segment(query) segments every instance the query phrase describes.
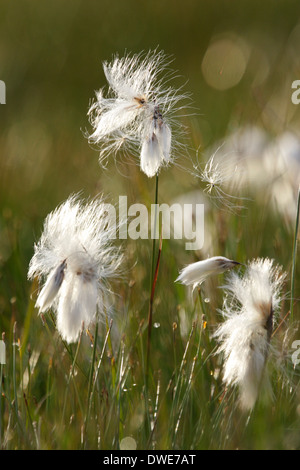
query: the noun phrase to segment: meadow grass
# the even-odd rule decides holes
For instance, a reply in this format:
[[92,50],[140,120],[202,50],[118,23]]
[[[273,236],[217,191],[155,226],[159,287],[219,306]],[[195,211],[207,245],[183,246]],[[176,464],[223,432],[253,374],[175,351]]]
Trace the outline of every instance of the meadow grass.
[[[291,103],[291,84],[297,77],[299,30],[296,2],[273,2],[272,6],[258,2],[228,2],[225,10],[213,2],[175,2],[171,9],[167,2],[138,3],[139,20],[131,13],[138,8],[134,0],[126,2],[95,2],[87,8],[85,2],[77,2],[74,10],[55,2],[28,7],[28,2],[2,4],[1,27],[3,73],[7,88],[7,104],[1,107],[0,172],[0,333],[6,346],[6,364],[0,364],[0,449],[69,449],[119,450],[125,437],[132,436],[138,449],[196,450],[211,449],[300,449],[300,364],[292,363],[293,341],[300,340],[299,321],[300,269],[298,244],[299,234],[299,195],[293,186],[293,198],[283,211],[275,202],[276,186],[282,175],[272,181],[262,162],[262,152],[256,150],[255,132],[241,139],[243,152],[249,146],[258,158],[256,172],[237,195],[219,191],[217,200],[205,199],[205,248],[198,251],[187,251],[181,240],[127,240],[122,244],[125,252],[124,278],[111,283],[115,296],[114,314],[83,331],[77,344],[66,344],[57,332],[55,315],[51,310],[39,316],[35,304],[40,287],[37,281],[27,282],[28,267],[46,215],[71,194],[81,191],[89,198],[102,192],[116,202],[120,194],[128,196],[128,204],[139,202],[149,207],[156,201],[168,204],[197,189],[205,198],[216,189],[210,181],[196,179],[191,160],[199,152],[198,162],[205,169],[207,150],[212,154],[240,128],[250,126],[265,131],[270,141],[287,130],[299,132],[298,107]],[[118,156],[116,163],[109,157],[106,171],[99,167],[97,153],[88,144],[82,132],[88,126],[87,109],[95,88],[106,84],[100,62],[118,51],[155,47],[161,43],[166,51],[176,51],[175,65],[195,99],[195,115],[183,117],[183,125],[190,131],[187,158],[179,158],[177,164],[162,170],[156,180],[143,174],[131,154]],[[184,266],[209,255],[227,256],[242,263],[257,257],[270,257],[287,272],[279,318],[273,332],[267,365],[272,387],[272,398],[261,393],[252,411],[246,414],[239,409],[237,389],[225,389],[222,381],[223,361],[213,335],[223,318],[220,312],[223,304],[226,273],[211,277],[192,293],[190,289],[175,281]],[[239,83],[224,90],[216,89],[205,81],[201,62],[210,43],[224,35],[246,46],[247,68]],[[276,199],[284,201],[291,188],[289,184]],[[175,86],[183,86],[181,76],[175,79]],[[230,210],[236,204],[247,209]],[[289,210],[298,204],[298,212]],[[186,162],[192,169],[186,172]]]
[[[270,256],[281,262],[289,274],[281,310],[282,323],[274,333],[273,342],[279,345],[280,355],[269,359],[268,364],[272,380],[273,398],[266,401],[262,395],[251,413],[243,413],[237,405],[236,390],[225,390],[221,380],[223,360],[215,354],[216,346],[212,334],[221,318],[218,309],[222,306],[223,293],[221,287],[225,274],[210,279],[192,294],[186,287],[174,282],[183,263],[194,261],[195,253],[185,252],[181,243],[172,239],[162,241],[158,270],[155,276],[152,268],[158,257],[152,260],[151,240],[128,240],[128,279],[117,284],[116,312],[111,321],[105,320],[83,332],[77,344],[66,345],[55,329],[55,316],[50,312],[39,317],[34,306],[38,284],[28,284],[27,304],[11,299],[11,316],[6,318],[2,325],[6,347],[6,365],[1,365],[0,436],[2,449],[119,449],[123,437],[134,437],[138,449],[284,449],[299,448],[300,413],[299,408],[299,366],[293,366],[291,359],[291,341],[298,338],[299,330],[294,326],[299,314],[297,294],[300,265],[296,263],[295,234],[298,218],[286,224],[279,212],[271,211],[266,198],[262,197],[249,203],[247,215],[242,217],[214,208],[209,216],[218,230],[214,245],[217,253],[234,253],[235,258],[244,261],[258,255]],[[153,282],[154,275],[156,279],[155,291],[151,301],[152,319],[151,336],[149,336],[149,288]],[[16,246],[11,255],[11,270],[17,261],[22,264]],[[25,284],[21,269],[14,271],[15,283]],[[294,306],[293,323],[290,314],[290,305]],[[289,282],[294,286],[292,299]]]

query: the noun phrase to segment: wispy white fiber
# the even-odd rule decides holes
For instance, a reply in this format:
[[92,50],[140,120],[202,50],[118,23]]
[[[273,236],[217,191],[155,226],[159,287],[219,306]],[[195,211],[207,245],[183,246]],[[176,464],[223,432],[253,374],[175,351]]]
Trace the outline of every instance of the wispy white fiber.
[[186,285],[192,285],[194,289],[203,282],[210,276],[222,273],[227,270],[235,266],[240,264],[240,263],[226,258],[221,256],[216,256],[190,264],[181,270],[179,275],[175,282],[180,282]]
[[104,97],[104,89],[99,90],[96,94],[96,99],[90,107],[88,113],[93,132],[88,136],[90,143],[99,145],[100,151],[99,162],[103,163],[110,153],[115,153],[121,149],[133,151],[139,155],[141,170],[149,177],[156,175],[162,165],[166,165],[173,160],[172,153],[177,144],[172,127],[181,128],[174,118],[174,112],[181,108],[177,104],[188,96],[169,85],[170,80],[174,78],[174,73],[169,69],[170,59],[161,51],[154,50],[144,54],[125,55],[124,57],[115,56],[112,61],[103,63],[103,68],[109,87],[108,95]]
[[225,156],[216,158],[218,149],[213,153],[206,163],[203,169],[201,169],[199,164],[194,165],[194,176],[202,181],[205,185],[204,193],[205,191],[211,200],[219,207],[223,207],[232,212],[236,212],[245,208],[245,207],[238,202],[247,199],[245,198],[236,196],[232,194],[229,194],[227,187],[240,176],[241,177],[237,162],[234,162]]
[[215,336],[219,343],[218,353],[224,353],[224,362],[223,381],[228,386],[238,386],[241,408],[248,410],[252,409],[257,399],[264,376],[265,366],[268,354],[273,325],[280,303],[280,293],[285,276],[280,267],[274,265],[274,261],[267,258],[263,259],[258,258],[249,263],[243,277],[239,277],[238,273],[232,272],[226,286],[229,297],[225,299],[222,312],[225,320],[216,331]]
[[56,312],[57,318],[57,328],[61,335],[68,343],[74,342],[78,339],[83,323],[86,329],[96,318],[97,314],[101,315],[108,306],[108,301],[110,289],[109,281],[120,274],[122,256],[118,248],[114,246],[112,241],[117,229],[115,221],[109,219],[104,200],[100,197],[84,202],[77,195],[69,197],[66,201],[46,217],[41,237],[34,249],[34,254],[30,262],[27,278],[32,279],[37,276],[41,280],[45,280],[36,302],[40,313],[52,308]]

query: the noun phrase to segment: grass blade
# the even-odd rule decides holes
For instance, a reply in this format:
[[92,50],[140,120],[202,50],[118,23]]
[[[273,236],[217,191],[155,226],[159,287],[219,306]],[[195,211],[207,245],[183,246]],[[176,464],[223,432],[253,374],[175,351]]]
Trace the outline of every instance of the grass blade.
[[291,321],[293,321],[294,301],[295,276],[296,263],[297,247],[298,231],[299,227],[299,223],[300,201],[300,185],[298,191],[297,207],[296,216],[295,231],[294,238],[293,251],[292,264],[291,285],[291,298],[290,309]]

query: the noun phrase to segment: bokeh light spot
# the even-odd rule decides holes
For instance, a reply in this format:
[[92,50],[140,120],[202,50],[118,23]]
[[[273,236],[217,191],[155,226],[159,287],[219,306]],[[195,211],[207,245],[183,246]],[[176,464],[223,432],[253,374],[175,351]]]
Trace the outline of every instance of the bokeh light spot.
[[237,38],[219,38],[221,39],[214,40],[208,48],[203,58],[201,67],[204,78],[209,86],[219,90],[225,90],[236,86],[242,78],[245,72],[248,60],[247,47]]
[[135,439],[129,436],[125,437],[120,441],[120,450],[136,450],[137,446]]

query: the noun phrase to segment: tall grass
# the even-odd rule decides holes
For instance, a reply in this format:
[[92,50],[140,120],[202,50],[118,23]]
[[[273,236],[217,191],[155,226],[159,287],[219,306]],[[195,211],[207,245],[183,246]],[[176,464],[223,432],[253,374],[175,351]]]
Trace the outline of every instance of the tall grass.
[[[243,414],[236,405],[236,391],[224,389],[221,379],[222,361],[215,353],[216,346],[211,334],[220,320],[218,309],[222,302],[222,275],[210,280],[191,296],[182,285],[174,284],[180,262],[190,259],[190,253],[183,253],[180,244],[173,240],[163,240],[153,307],[150,356],[147,360],[149,289],[152,274],[150,269],[152,253],[146,240],[140,243],[136,254],[142,263],[134,265],[127,283],[120,289],[117,312],[111,323],[100,323],[82,336],[77,344],[69,346],[62,341],[55,329],[55,318],[48,314],[40,318],[34,308],[36,285],[32,286],[23,322],[18,322],[12,317],[5,330],[7,364],[1,365],[0,436],[2,449],[118,449],[124,437],[133,436],[138,449],[287,449],[299,447],[299,366],[294,367],[291,361],[291,338],[297,338],[298,330],[290,331],[294,326],[286,315],[289,308],[289,287],[287,282],[286,289],[287,299],[282,306],[283,323],[273,339],[281,345],[281,355],[270,360],[273,394],[273,400],[260,399],[250,414]],[[294,266],[295,293],[297,292],[298,266],[289,257],[287,247],[293,247],[294,231],[282,223],[279,214],[272,214],[254,202],[247,215],[247,224],[254,227],[251,233],[244,231],[239,248],[239,259],[244,260],[259,252],[281,259],[286,266]],[[230,234],[224,241],[221,233],[217,243],[226,252],[241,233],[241,228],[246,221],[227,214],[226,219],[231,228]],[[279,234],[275,246],[266,234],[275,233]],[[294,298],[294,322],[298,315],[297,293]],[[259,206],[265,215],[257,220]],[[216,212],[215,221],[224,214]],[[253,244],[253,238],[256,233],[260,234]]]
[[295,281],[296,269],[297,249],[298,233],[299,229],[300,207],[300,185],[298,191],[297,204],[296,215],[295,226],[294,239],[292,257],[292,261],[291,282],[291,299],[290,314],[293,321],[294,303],[294,297]]
[[[33,82],[27,74],[23,57],[20,65],[21,78],[28,78],[27,95],[12,71],[11,80],[16,90],[14,114],[6,105],[8,124],[0,137],[1,159],[0,264],[0,331],[6,346],[6,364],[0,364],[0,449],[121,449],[128,435],[134,439],[137,449],[300,449],[300,413],[299,364],[292,363],[293,341],[300,339],[299,314],[300,265],[298,261],[299,217],[299,191],[292,201],[298,207],[293,216],[273,204],[275,181],[244,187],[242,203],[247,210],[234,212],[219,204],[215,206],[206,201],[205,238],[209,248],[195,252],[186,251],[182,240],[125,240],[127,277],[113,284],[116,305],[112,319],[106,318],[82,333],[77,343],[68,345],[59,336],[52,311],[39,316],[35,306],[38,284],[26,282],[28,266],[44,217],[71,192],[83,189],[94,196],[101,190],[116,198],[121,194],[128,194],[128,203],[141,202],[147,204],[170,202],[192,190],[203,192],[203,187],[184,166],[183,161],[162,171],[155,179],[148,179],[131,159],[126,157],[114,167],[109,161],[107,171],[100,171],[95,153],[74,131],[87,124],[82,113],[92,92],[89,87],[98,86],[98,67],[88,75],[85,70],[90,67],[86,50],[81,57],[85,66],[70,69],[66,51],[73,51],[78,35],[77,27],[82,27],[81,12],[86,19],[87,9],[82,5],[73,25],[69,9],[65,9],[60,32],[66,42],[57,60],[50,64],[44,90],[45,100],[32,99],[41,68],[39,58],[49,56],[43,52],[54,29],[52,22],[47,23],[31,57]],[[251,413],[242,412],[237,405],[237,389],[225,389],[222,380],[222,357],[216,354],[217,346],[213,334],[222,319],[219,311],[223,305],[225,274],[210,278],[192,293],[185,286],[174,282],[183,266],[206,256],[208,251],[210,255],[222,255],[243,263],[258,256],[274,258],[288,274],[284,288],[280,317],[272,338],[270,356],[267,363],[273,395],[270,399],[262,393]],[[269,26],[274,38],[280,38],[279,43],[266,40],[266,57],[260,53],[260,45],[255,28],[246,38],[254,50],[244,82],[226,92],[217,91],[205,84],[201,75],[191,76],[191,88],[200,92],[205,119],[184,118],[196,147],[212,144],[249,116],[273,135],[281,125],[273,110],[278,106],[281,121],[281,100],[275,102],[272,93],[283,83],[267,79],[259,97],[257,84],[266,74],[277,79],[280,57],[274,58],[274,49],[283,50],[285,70],[291,69],[289,60],[297,55],[291,46],[287,55],[280,41],[282,36]],[[186,7],[195,31],[199,31],[198,18],[202,18],[205,36],[189,42],[191,51],[183,63],[193,66],[205,52],[202,44],[209,44],[220,10],[206,6],[211,15],[210,22],[200,11],[202,7],[199,1],[198,16]],[[89,50],[95,51],[95,33],[100,46],[109,27],[99,28],[99,5],[94,5],[88,22]],[[177,2],[178,9],[160,6],[165,15],[158,19],[156,7],[152,12],[153,30],[158,30],[159,20],[165,35],[165,23],[171,17],[182,25],[181,2]],[[265,16],[281,25],[282,16],[280,2],[272,9],[258,5],[260,13],[264,8]],[[123,26],[123,16],[111,9],[111,24],[116,26],[116,35]],[[290,23],[286,20],[282,38],[298,39],[298,28],[290,35]],[[18,12],[18,20],[35,18],[35,9]],[[140,31],[131,41],[138,43],[144,33],[144,21],[134,24]],[[24,40],[26,54],[31,50],[33,35]],[[59,94],[62,72],[66,74],[66,85]],[[3,28],[11,28],[13,23],[3,15]],[[69,106],[79,97],[80,101],[74,114]],[[96,56],[108,57],[105,46]],[[251,89],[256,101],[248,90],[251,79],[255,85]],[[14,57],[12,45],[6,57]],[[260,107],[265,98],[266,102],[263,112]],[[291,127],[299,125],[295,117]],[[185,44],[182,58],[187,54]]]

